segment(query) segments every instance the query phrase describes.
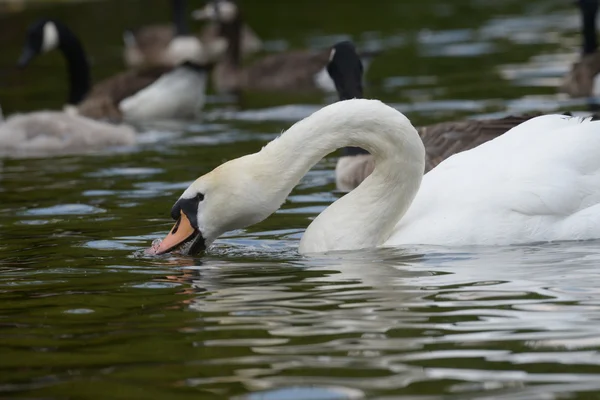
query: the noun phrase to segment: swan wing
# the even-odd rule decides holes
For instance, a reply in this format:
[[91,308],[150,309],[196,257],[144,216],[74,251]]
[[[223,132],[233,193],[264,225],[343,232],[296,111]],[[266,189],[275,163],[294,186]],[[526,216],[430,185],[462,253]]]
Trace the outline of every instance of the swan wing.
[[425,176],[416,198],[406,214],[397,225],[386,245],[409,243],[440,244],[505,244],[538,241],[580,239],[600,237],[600,121],[560,115],[549,115],[534,118],[521,124],[499,137],[470,150],[454,155],[441,163]]
[[541,115],[531,113],[522,115],[512,115],[496,119],[474,120],[467,120],[448,122],[444,122],[418,128],[419,133],[427,150],[426,170],[428,171],[432,169],[442,161],[456,153],[474,148],[488,141],[505,133],[514,127],[528,120]]

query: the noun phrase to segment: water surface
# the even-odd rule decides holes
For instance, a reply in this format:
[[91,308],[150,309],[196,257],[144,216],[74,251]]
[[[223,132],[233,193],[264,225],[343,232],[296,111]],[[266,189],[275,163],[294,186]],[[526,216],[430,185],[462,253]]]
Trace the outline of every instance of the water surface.
[[[262,224],[223,236],[205,256],[146,257],[141,250],[170,229],[169,207],[192,180],[226,160],[257,150],[294,122],[335,99],[330,96],[248,94],[242,101],[211,95],[205,116],[193,123],[145,125],[136,146],[67,157],[2,160],[0,176],[0,398],[158,398],[313,399],[517,399],[594,398],[600,394],[600,245],[598,241],[481,248],[409,247],[302,257],[295,251],[302,233],[312,218],[340,195],[334,193],[334,154],[320,163],[302,180],[282,209]],[[468,117],[477,118],[533,110],[586,110],[586,101],[569,100],[556,93],[556,86],[578,52],[578,13],[567,1],[543,0],[382,2],[375,7],[368,1],[333,2],[243,1],[247,17],[272,51],[308,46],[320,49],[342,38],[351,38],[363,47],[385,50],[368,71],[367,95],[393,104],[418,124]],[[6,113],[61,106],[66,94],[62,59],[56,54],[40,59],[26,73],[13,70],[26,24],[43,14],[62,18],[80,33],[93,61],[96,80],[121,70],[120,31],[126,27],[160,21],[167,8],[160,0],[118,0],[54,4],[26,3],[24,11],[0,15],[0,100]]]

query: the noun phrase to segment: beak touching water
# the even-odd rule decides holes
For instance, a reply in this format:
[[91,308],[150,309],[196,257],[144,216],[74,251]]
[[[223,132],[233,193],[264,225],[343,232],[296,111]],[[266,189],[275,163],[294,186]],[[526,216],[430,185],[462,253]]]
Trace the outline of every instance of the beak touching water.
[[157,248],[153,247],[147,251],[149,254],[160,255],[170,252],[193,240],[194,242],[188,253],[190,254],[204,249],[204,240],[201,234],[197,229],[193,227],[190,221],[183,211],[181,212],[179,218],[170,232],[160,244]]

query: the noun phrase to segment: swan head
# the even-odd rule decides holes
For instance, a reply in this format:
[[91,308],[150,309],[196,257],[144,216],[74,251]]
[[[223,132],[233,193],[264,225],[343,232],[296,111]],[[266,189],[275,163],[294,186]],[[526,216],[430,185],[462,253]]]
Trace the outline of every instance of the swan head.
[[60,45],[60,24],[56,21],[48,19],[40,19],[30,25],[27,31],[25,44],[18,62],[18,66],[22,68],[26,67],[37,55],[51,51],[59,47]]
[[272,175],[272,170],[262,167],[255,157],[255,153],[225,163],[199,178],[188,187],[172,207],[171,216],[176,222],[173,228],[157,248],[149,251],[154,254],[162,254],[177,250],[181,250],[188,254],[195,254],[205,249],[223,233],[255,224],[265,219],[279,208],[287,196],[287,192],[282,192],[282,197],[277,194]]
[[216,22],[222,22],[229,23],[235,21],[239,16],[239,9],[235,1],[231,0],[210,0],[204,8],[198,9],[192,12],[192,17],[197,20],[204,20]]

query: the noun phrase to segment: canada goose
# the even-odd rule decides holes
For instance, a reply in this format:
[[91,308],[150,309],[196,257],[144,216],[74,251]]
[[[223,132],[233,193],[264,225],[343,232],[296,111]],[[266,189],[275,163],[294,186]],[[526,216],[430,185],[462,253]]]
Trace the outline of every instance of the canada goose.
[[0,156],[7,157],[24,157],[79,153],[119,145],[130,145],[135,143],[135,132],[131,127],[124,125],[116,125],[62,112],[50,111],[35,112],[11,115],[4,122],[0,114]]
[[[523,116],[510,116],[498,119],[445,122],[418,128],[418,132],[426,148],[426,171],[430,170],[442,161],[455,153],[473,148],[504,133],[513,127],[541,114],[531,113]],[[333,47],[328,67],[328,71],[335,84],[340,100],[345,100],[363,97],[362,78],[362,64],[354,46],[351,42],[345,41],[337,44]],[[338,160],[335,171],[337,188],[342,191],[350,191],[359,185],[375,168],[374,158],[364,149],[353,147],[347,147],[342,150],[342,156]]]
[[[271,91],[292,90],[296,91],[317,89],[334,92],[335,86],[326,68],[331,53],[330,49],[319,51],[300,50],[271,55],[261,59],[244,68],[241,64],[240,44],[243,21],[240,10],[234,0],[211,0],[200,13],[206,18],[218,23],[220,35],[227,40],[228,46],[224,57],[214,67],[212,79],[217,92],[234,92],[242,90],[256,90]],[[364,57],[371,57],[375,53],[364,53]]]
[[202,63],[206,60],[215,59],[222,55],[227,45],[226,40],[215,35],[213,28],[212,34],[205,29],[201,38],[190,34],[186,20],[186,0],[170,0],[173,17],[173,25],[156,25],[146,26],[133,30],[126,31],[123,36],[125,46],[124,51],[125,64],[129,67],[149,67],[153,66],[174,67],[186,61],[198,62]]
[[66,59],[70,86],[68,104],[77,105],[77,109],[80,114],[91,118],[118,121],[124,118],[133,120],[144,119],[162,119],[189,118],[195,116],[203,106],[205,98],[206,69],[202,66],[187,62],[175,68],[157,67],[123,72],[105,80],[90,88],[90,70],[86,55],[79,40],[67,26],[57,20],[43,19],[30,25],[23,51],[18,63],[22,69],[26,66],[38,55],[58,48]]
[[582,29],[582,54],[580,59],[574,63],[571,69],[565,78],[559,90],[565,93],[572,97],[587,97],[600,94],[600,83],[595,82],[599,72],[600,74],[600,54],[598,48],[596,26],[596,18],[598,10],[598,0],[576,0],[581,13]]
[[174,204],[170,214],[177,222],[165,239],[151,248],[149,254],[164,254],[187,244],[189,254],[203,250],[223,233],[258,223],[276,211],[305,174],[323,157],[341,147],[354,146],[366,148],[375,158],[376,169],[361,185],[332,204],[312,221],[304,233],[299,245],[300,253],[311,253],[413,244],[446,245],[501,245],[547,241],[600,238],[600,125],[600,121],[560,115],[545,115],[526,121],[504,134],[473,149],[453,155],[425,175],[425,147],[416,129],[402,113],[377,100],[353,99],[328,105],[293,126],[258,152],[229,161],[193,182]]

